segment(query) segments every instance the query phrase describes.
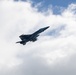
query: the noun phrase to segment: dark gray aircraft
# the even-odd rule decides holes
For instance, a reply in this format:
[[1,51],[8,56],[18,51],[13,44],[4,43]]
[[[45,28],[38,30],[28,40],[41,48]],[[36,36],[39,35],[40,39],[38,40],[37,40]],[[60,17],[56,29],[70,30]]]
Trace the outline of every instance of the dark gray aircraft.
[[45,31],[48,27],[49,29],[49,26],[42,28],[32,34],[26,35],[23,34],[19,36],[21,40],[22,41],[15,42],[18,43],[25,45],[27,42],[31,41],[34,42],[38,39],[37,38],[41,32]]

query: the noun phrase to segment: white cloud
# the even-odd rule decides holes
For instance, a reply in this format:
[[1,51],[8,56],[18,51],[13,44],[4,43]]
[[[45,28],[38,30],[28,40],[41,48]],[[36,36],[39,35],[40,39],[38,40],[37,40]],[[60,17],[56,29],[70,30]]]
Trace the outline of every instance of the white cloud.
[[[21,2],[5,1],[1,1],[0,4],[0,24],[0,67],[0,74],[3,75],[52,75],[74,75],[76,74],[75,69],[76,71],[76,59],[75,61],[76,53],[76,41],[76,12],[76,4],[72,4],[67,7],[61,14],[62,15],[54,15],[50,10],[49,15],[45,15],[44,13],[40,12],[37,11],[37,8],[34,8],[32,7],[30,2]],[[49,26],[51,27],[47,30],[40,36],[39,37],[38,41],[34,42],[35,43],[30,42],[23,46],[19,44],[15,44],[16,41],[19,40],[20,40],[18,36],[21,34],[31,33],[42,27],[46,27],[44,26]],[[55,34],[59,34],[58,36],[54,37],[54,35],[50,35],[50,34],[54,30],[52,29],[56,29]],[[62,25],[65,28],[60,29]],[[46,12],[47,13],[50,9]],[[49,35],[47,35],[48,33]]]

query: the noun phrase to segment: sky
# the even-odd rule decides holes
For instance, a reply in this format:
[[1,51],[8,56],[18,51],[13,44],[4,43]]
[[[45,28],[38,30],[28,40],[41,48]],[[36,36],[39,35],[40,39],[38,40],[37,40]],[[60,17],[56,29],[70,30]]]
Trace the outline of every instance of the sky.
[[[0,0],[0,75],[76,75],[76,36],[76,5],[75,0],[67,0],[64,2],[66,0],[60,2],[55,2],[52,0],[47,0],[41,2],[41,0],[30,0],[24,1],[18,0],[20,1],[14,0]],[[38,30],[40,28],[45,27],[47,26],[51,26],[47,30],[40,34],[37,41],[35,42],[29,42],[25,45],[24,46],[20,44],[16,44],[16,42],[20,40],[19,35],[24,34],[30,34]],[[56,10],[56,11],[54,10],[55,8]],[[49,2],[52,1],[51,3]],[[33,5],[34,2],[34,7]],[[40,8],[41,6],[41,10]],[[46,8],[47,6],[47,10]]]
[[13,0],[16,1],[26,1],[24,2],[29,1],[31,1],[36,4],[35,5],[38,3],[41,3],[39,2],[43,3],[44,7],[47,7],[48,5],[59,6],[65,7],[69,5],[67,4],[76,3],[76,0],[63,0],[65,1],[61,0]]
[[76,0],[63,0],[65,1],[61,0],[13,0],[17,2],[20,1],[25,2],[30,1],[33,7],[35,7],[36,6],[38,10],[38,11],[43,12],[47,11],[49,7],[51,11],[51,8],[53,10],[53,14],[60,14],[62,9],[66,9],[64,8],[68,7],[68,5],[72,3],[76,3]]

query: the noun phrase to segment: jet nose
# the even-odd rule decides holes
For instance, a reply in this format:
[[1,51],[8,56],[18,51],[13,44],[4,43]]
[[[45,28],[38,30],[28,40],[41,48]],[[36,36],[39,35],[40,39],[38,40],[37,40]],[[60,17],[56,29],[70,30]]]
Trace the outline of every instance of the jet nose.
[[50,26],[48,26],[44,28],[44,30],[48,29]]
[[51,27],[49,26],[45,27],[47,28]]

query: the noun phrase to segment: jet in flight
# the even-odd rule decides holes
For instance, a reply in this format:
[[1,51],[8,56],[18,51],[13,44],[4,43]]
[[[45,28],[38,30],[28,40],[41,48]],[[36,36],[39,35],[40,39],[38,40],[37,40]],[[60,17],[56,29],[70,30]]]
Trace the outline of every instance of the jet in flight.
[[49,26],[42,28],[38,30],[32,34],[26,35],[23,34],[18,37],[22,40],[15,43],[18,43],[25,45],[27,42],[31,41],[34,42],[38,39],[37,38],[41,32],[42,32],[49,28]]

